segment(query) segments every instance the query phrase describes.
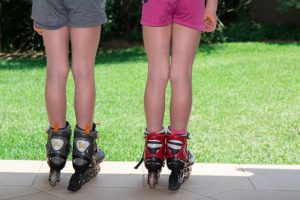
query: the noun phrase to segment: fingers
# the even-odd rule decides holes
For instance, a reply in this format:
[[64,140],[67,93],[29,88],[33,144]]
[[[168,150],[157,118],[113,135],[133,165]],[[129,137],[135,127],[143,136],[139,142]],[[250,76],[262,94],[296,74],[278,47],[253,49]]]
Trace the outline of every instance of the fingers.
[[206,32],[212,32],[216,29],[216,25],[206,24],[205,23]]
[[42,35],[42,28],[35,23],[34,23],[33,27],[36,32],[40,35]]
[[216,29],[217,23],[215,19],[213,17],[209,16],[205,16],[204,25],[205,23],[206,32],[212,32]]

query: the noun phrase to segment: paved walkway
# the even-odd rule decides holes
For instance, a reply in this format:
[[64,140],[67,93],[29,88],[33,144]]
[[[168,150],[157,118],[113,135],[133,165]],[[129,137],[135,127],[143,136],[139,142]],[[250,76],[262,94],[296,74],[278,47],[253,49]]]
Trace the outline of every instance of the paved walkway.
[[63,171],[62,180],[55,188],[51,188],[48,182],[48,164],[44,161],[14,161],[0,160],[0,199],[27,200],[98,200],[128,200],[158,200],[162,199],[181,200],[274,200],[300,200],[300,166],[276,165],[245,165],[223,164],[194,164],[193,171],[191,177],[186,181],[180,190],[175,192],[167,190],[168,176],[169,170],[165,167],[156,190],[149,189],[146,183],[147,171],[142,167],[134,171],[133,166],[137,163],[129,162],[104,162],[101,167],[101,172],[97,177],[88,183],[78,192],[74,193],[67,191],[68,181],[73,171],[70,161]]

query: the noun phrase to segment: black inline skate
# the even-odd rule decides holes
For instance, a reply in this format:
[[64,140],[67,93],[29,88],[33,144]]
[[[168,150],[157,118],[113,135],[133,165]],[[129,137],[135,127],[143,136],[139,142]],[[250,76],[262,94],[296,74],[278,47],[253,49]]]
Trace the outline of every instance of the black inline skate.
[[70,145],[71,130],[70,126],[68,122],[66,122],[66,127],[61,129],[58,128],[58,125],[55,125],[53,129],[51,127],[47,130],[48,136],[48,140],[46,145],[47,157],[47,162],[50,168],[49,179],[50,185],[55,188],[56,184],[56,183],[60,181],[60,172],[64,167],[66,163],[70,150],[71,146]]
[[169,177],[169,182],[168,189],[171,190],[178,190],[186,179],[190,176],[195,159],[194,155],[187,149],[187,139],[189,139],[189,133],[181,135],[173,133],[172,133],[169,128],[168,131],[166,135],[166,154],[167,164],[168,168],[172,171],[170,176]]
[[137,169],[144,159],[145,166],[148,170],[148,175],[147,184],[148,182],[150,189],[154,189],[159,180],[161,170],[164,165],[165,155],[165,131],[164,129],[159,132],[145,132],[145,148],[144,153],[142,159],[139,164],[135,167]]
[[69,182],[68,190],[73,191],[77,191],[82,188],[80,187],[84,184],[90,180],[94,177],[96,177],[100,170],[100,164],[104,159],[105,156],[103,151],[99,149],[97,145],[96,140],[98,136],[98,132],[96,130],[96,126],[94,123],[91,131],[87,130],[82,130],[77,125],[74,132],[73,155],[73,161],[72,161],[75,172],[72,176]]

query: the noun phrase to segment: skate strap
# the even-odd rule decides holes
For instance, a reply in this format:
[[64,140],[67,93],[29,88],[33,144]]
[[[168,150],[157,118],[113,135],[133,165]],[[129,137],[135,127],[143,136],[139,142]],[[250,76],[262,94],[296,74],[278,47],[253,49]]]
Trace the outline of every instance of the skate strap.
[[64,128],[59,128],[59,124],[56,122],[55,121],[54,127],[49,127],[46,131],[47,134],[54,134],[52,133],[58,134],[62,134],[67,133],[71,134],[71,128],[68,121],[66,121],[66,124]]
[[85,134],[89,135],[91,130],[91,124],[88,123],[86,126],[84,132],[85,130]]
[[54,133],[58,133],[59,129],[59,124],[60,123],[56,122],[54,124]]
[[186,135],[187,139],[190,139],[190,133],[187,133]]
[[90,135],[92,138],[96,138],[95,139],[99,137],[99,132],[95,130],[91,131],[89,131],[87,135],[86,130],[81,129],[80,127],[76,126],[75,129],[74,133],[75,132],[81,135],[85,135],[89,137]]
[[138,169],[140,165],[141,165],[144,160],[144,154],[142,154],[141,160],[139,162],[134,168],[134,169]]

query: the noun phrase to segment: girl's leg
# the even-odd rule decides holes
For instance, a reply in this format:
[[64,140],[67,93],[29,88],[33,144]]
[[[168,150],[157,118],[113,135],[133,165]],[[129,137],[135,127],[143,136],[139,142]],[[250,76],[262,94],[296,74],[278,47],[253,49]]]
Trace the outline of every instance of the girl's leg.
[[85,129],[89,127],[91,130],[93,121],[95,102],[95,88],[94,71],[95,59],[100,39],[101,28],[99,25],[98,27],[86,28],[70,28],[71,41],[72,49],[72,70],[75,82],[75,109],[77,124],[80,128]]
[[200,32],[196,30],[188,28],[178,24],[173,24],[172,35],[172,61],[170,73],[170,79],[172,91],[170,112],[171,122],[171,126],[166,135],[166,142],[167,146],[166,151],[167,166],[172,171],[169,177],[169,183],[168,190],[178,190],[183,182],[182,179],[186,179],[190,174],[191,166],[194,162],[194,157],[187,147],[187,141],[188,137],[187,132],[187,126],[190,114],[192,101],[192,67],[195,55],[199,44],[200,36]]
[[68,57],[69,41],[69,31],[68,27],[64,27],[57,30],[43,30],[43,38],[46,50],[47,56],[47,74],[45,96],[46,104],[48,115],[49,122],[51,127],[58,126],[58,128],[64,128],[66,124],[66,84],[69,71]]
[[144,99],[144,105],[147,124],[147,128],[149,132],[153,132],[160,131],[163,126],[163,122],[165,107],[165,91],[167,83],[169,78],[170,58],[171,31],[171,25],[163,27],[155,27],[143,26],[143,32],[144,44],[146,51],[148,59],[148,75]]
[[170,79],[172,91],[171,102],[170,114],[171,122],[171,128],[181,131],[186,131],[189,118],[191,110],[192,98],[192,67],[194,60],[199,44],[201,34],[199,31],[177,24],[173,24],[172,37],[172,61],[170,73]]

